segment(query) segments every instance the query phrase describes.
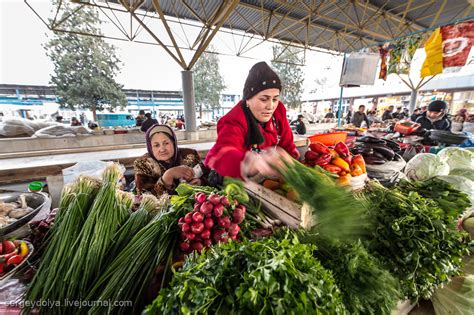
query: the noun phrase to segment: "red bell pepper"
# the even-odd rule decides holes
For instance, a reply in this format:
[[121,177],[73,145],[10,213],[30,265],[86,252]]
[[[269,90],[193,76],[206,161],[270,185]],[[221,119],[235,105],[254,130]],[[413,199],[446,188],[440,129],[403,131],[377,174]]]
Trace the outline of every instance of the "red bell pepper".
[[329,154],[330,152],[328,147],[323,144],[318,142],[313,142],[315,143],[311,143],[309,147],[311,151],[321,154]]
[[340,157],[345,158],[349,156],[350,156],[350,152],[348,147],[347,146],[344,142],[340,142],[336,144],[334,148],[337,153],[338,153]]
[[328,153],[320,156],[315,162],[317,165],[322,166],[326,165],[330,163],[332,159],[332,155],[329,153]]
[[319,158],[319,154],[316,153],[312,151],[308,150],[305,154],[305,161],[308,162],[312,162],[318,159]]
[[341,172],[343,170],[339,167],[331,164],[326,164],[328,165],[324,165],[323,168],[327,171],[331,173],[337,174]]

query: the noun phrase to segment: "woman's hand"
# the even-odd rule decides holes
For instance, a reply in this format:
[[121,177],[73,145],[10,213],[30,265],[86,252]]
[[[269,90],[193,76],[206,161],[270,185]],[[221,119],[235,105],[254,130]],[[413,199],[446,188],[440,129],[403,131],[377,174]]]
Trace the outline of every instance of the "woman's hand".
[[175,179],[183,179],[187,181],[187,182],[191,181],[194,177],[194,172],[192,168],[188,166],[183,165],[179,166],[173,167],[169,169],[162,175],[162,179],[165,184],[165,185],[170,186],[172,185]]
[[292,157],[285,151],[280,148],[266,150],[259,154],[252,152],[247,152],[247,153],[244,159],[241,163],[241,174],[242,178],[246,179],[261,178],[274,178],[280,176],[280,171],[282,171],[284,167],[284,161],[293,161]]

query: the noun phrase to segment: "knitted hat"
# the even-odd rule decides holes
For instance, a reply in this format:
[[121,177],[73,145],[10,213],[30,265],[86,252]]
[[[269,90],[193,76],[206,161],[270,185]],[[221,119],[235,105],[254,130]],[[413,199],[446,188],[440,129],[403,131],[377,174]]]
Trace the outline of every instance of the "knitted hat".
[[272,88],[282,89],[281,81],[277,74],[264,62],[259,62],[253,66],[250,70],[244,86],[243,95],[243,100],[248,100],[261,91]]
[[444,101],[436,100],[432,102],[428,105],[428,111],[436,112],[440,112],[446,110],[447,106],[447,105]]

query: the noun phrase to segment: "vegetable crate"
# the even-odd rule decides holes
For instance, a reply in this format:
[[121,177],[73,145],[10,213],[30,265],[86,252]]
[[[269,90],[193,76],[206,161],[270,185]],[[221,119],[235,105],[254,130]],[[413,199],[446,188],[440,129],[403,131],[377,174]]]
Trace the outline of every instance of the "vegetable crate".
[[250,197],[254,198],[260,201],[262,206],[262,209],[271,216],[279,220],[284,224],[296,229],[300,226],[302,217],[302,209],[308,205],[302,205],[292,201],[261,185],[250,181],[245,182],[245,187]]

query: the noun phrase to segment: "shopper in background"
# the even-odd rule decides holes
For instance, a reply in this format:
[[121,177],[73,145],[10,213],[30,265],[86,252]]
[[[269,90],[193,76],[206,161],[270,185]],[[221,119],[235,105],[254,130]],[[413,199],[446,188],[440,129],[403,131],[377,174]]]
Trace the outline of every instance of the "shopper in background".
[[159,123],[158,122],[156,119],[152,118],[151,113],[146,113],[145,116],[145,121],[143,121],[140,130],[144,132],[145,132],[154,125]]
[[357,112],[354,113],[352,120],[353,125],[359,128],[362,126],[362,122],[366,121],[366,127],[369,128],[370,126],[370,122],[366,114],[365,113],[365,105],[360,105]]
[[82,124],[76,117],[72,117],[71,120],[71,126],[82,126]]
[[392,114],[393,119],[397,119],[400,120],[404,118],[404,115],[402,111],[402,107],[400,106],[398,106],[396,111]]
[[387,110],[386,109],[382,116],[382,120],[384,121],[394,119],[393,115],[392,115],[394,108],[394,106],[393,105],[389,106]]
[[335,118],[331,108],[330,108],[328,112],[328,114],[327,112],[324,118],[327,119],[331,119]]
[[410,120],[414,122],[415,122],[417,118],[421,115],[421,109],[419,108],[415,108],[413,113],[410,117]]
[[145,112],[144,110],[140,110],[139,113],[139,115],[135,118],[136,122],[136,126],[139,127],[141,127],[143,122],[145,121]]
[[442,130],[449,131],[451,128],[451,122],[447,116],[447,105],[444,101],[436,100],[431,102],[428,107],[426,112],[420,115],[415,121],[420,124],[422,129],[429,130],[433,129],[438,130]]
[[299,114],[297,119],[295,123],[296,127],[296,133],[300,135],[302,135],[306,134],[306,127],[304,122],[303,119],[304,116],[300,114]]

